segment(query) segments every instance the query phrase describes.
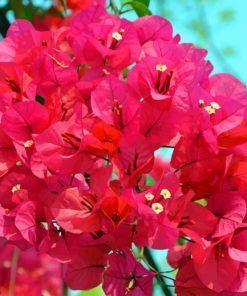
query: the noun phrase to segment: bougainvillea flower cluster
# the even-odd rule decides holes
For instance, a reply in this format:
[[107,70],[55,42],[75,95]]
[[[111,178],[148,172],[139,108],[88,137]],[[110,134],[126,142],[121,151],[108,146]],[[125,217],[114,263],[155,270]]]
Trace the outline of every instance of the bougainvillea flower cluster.
[[[102,5],[93,5],[70,17],[59,28],[39,32],[26,20],[16,20],[9,29],[6,37],[0,45],[0,233],[5,245],[14,245],[20,249],[48,255],[63,264],[63,276],[69,288],[87,290],[102,283],[105,294],[111,296],[151,296],[153,281],[163,275],[149,264],[144,256],[146,248],[168,249],[167,261],[176,271],[174,284],[177,295],[183,296],[192,295],[247,295],[247,110],[247,89],[241,82],[229,74],[211,74],[213,66],[206,58],[206,50],[197,48],[192,44],[181,43],[179,35],[174,35],[171,24],[160,16],[144,16],[133,22],[108,13]],[[159,153],[172,150],[172,159],[166,159]]]

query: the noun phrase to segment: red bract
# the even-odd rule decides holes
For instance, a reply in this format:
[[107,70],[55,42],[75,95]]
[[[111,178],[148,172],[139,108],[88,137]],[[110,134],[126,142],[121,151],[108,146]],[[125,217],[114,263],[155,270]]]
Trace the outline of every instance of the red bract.
[[9,110],[5,112],[2,118],[2,126],[5,132],[13,141],[13,143],[20,158],[27,166],[30,166],[30,160],[33,154],[35,153],[34,136],[42,132],[46,128],[48,127],[49,121],[49,114],[45,108],[38,103],[33,101],[28,102],[22,102],[14,105]]
[[[92,67],[95,68],[99,67],[106,70],[121,70],[136,61],[140,55],[141,49],[135,28],[132,23],[124,19],[120,19],[112,15],[104,13],[102,14],[103,9],[97,7],[93,8],[91,7],[84,12],[81,16],[83,20],[79,20],[78,14],[73,21],[72,19],[71,25],[77,29],[84,28],[83,32],[78,32],[77,36],[72,36],[71,39],[76,58],[82,64],[88,64]],[[88,27],[88,21],[90,21],[90,25]]]
[[1,127],[0,128],[0,177],[1,177],[12,167],[13,167],[18,160],[18,157],[14,147],[13,143],[9,137],[4,133]]
[[[229,74],[211,74],[213,67],[206,59],[206,50],[197,48],[192,44],[180,44],[180,35],[173,36],[171,23],[159,16],[145,16],[133,22],[108,13],[104,7],[105,1],[98,0],[76,1],[67,1],[68,10],[64,11],[61,1],[48,12],[57,14],[53,19],[46,18],[40,26],[52,25],[51,29],[39,33],[27,20],[17,20],[10,26],[6,38],[0,42],[0,249],[4,244],[9,255],[14,245],[34,256],[33,248],[40,253],[40,260],[48,254],[64,265],[63,274],[68,286],[73,289],[90,289],[101,284],[107,296],[152,296],[153,277],[157,276],[157,285],[168,276],[157,270],[150,248],[162,250],[168,249],[168,263],[178,270],[174,284],[177,295],[221,296],[247,295],[247,180],[247,89],[241,82]],[[29,267],[21,266],[26,273],[17,271],[16,286],[11,288],[15,295],[62,295],[60,283],[49,286],[44,265],[38,263]],[[1,267],[0,294],[6,295],[11,273],[6,264]],[[45,275],[41,281],[36,276],[37,268]],[[61,13],[72,13],[63,19]]]
[[[69,286],[73,289],[81,289],[86,290],[94,287],[100,284],[102,280],[103,272],[106,266],[106,256],[102,247],[102,246],[93,246],[89,247],[83,247],[75,257],[74,255],[70,264],[69,262],[65,275],[65,279]],[[80,258],[80,260],[77,259]]]
[[246,201],[240,196],[238,196],[232,192],[220,192],[222,193],[210,197],[208,205],[209,210],[215,215],[218,219],[217,227],[214,229],[213,236],[216,237],[222,236],[233,232],[243,221],[246,215]]
[[229,238],[224,239],[226,240],[217,241],[204,247],[204,246],[197,244],[193,245],[192,251],[193,259],[196,273],[205,286],[217,292],[220,292],[229,288],[231,284],[236,277],[239,269],[240,263],[234,260],[229,256],[228,251],[228,242]]
[[152,295],[152,282],[155,274],[147,270],[139,263],[135,259],[129,250],[119,251],[108,256],[109,263],[108,261],[109,266],[104,274],[104,279],[103,288],[107,295],[112,296],[118,295],[121,296],[129,295],[133,296]]
[[101,229],[100,217],[100,213],[94,213],[93,210],[96,202],[94,196],[90,194],[86,193],[80,193],[78,188],[69,188],[62,193],[55,201],[52,206],[52,212],[57,222],[61,227],[67,231],[74,233],[81,233],[86,231],[93,232]]
[[45,96],[58,87],[71,85],[77,82],[78,78],[76,70],[73,66],[71,59],[66,53],[60,52],[56,49],[57,50],[52,50],[44,52],[37,56],[36,60],[34,60],[33,65],[33,71],[32,69],[33,77],[35,82],[38,86],[37,92],[43,96]]
[[222,296],[242,296],[240,295],[246,296],[247,294],[247,293],[242,293],[227,291],[226,290],[221,292],[215,292],[205,287],[201,281],[198,278],[195,272],[193,265],[191,261],[186,261],[186,262],[183,266],[179,271],[177,275],[175,284],[176,286],[176,292],[178,296],[192,296],[190,295],[215,296],[219,295]]
[[7,37],[3,40],[1,44],[0,55],[0,62],[12,62],[14,61],[20,64],[25,64],[26,61],[30,61],[38,53],[32,52],[36,47],[38,50],[42,50],[42,46],[45,46],[43,41],[49,39],[50,33],[48,32],[39,32],[35,30],[31,23],[25,20],[16,20],[10,27],[7,33]]
[[81,171],[85,171],[90,168],[93,162],[92,157],[90,154],[83,151],[82,144],[82,139],[83,133],[82,129],[80,125],[76,125],[74,122],[70,121],[70,124],[67,120],[67,122],[58,122],[52,125],[42,133],[35,138],[36,147],[39,154],[42,160],[46,166],[53,171],[57,172],[56,171],[64,173],[77,173]]
[[36,86],[33,82],[31,77],[29,76],[28,69],[25,69],[25,66],[15,63],[1,63],[0,72],[0,83],[1,95],[0,110],[3,112],[7,110],[11,107],[13,103],[23,101],[32,100],[35,98],[36,90]]
[[91,104],[93,113],[101,119],[107,123],[113,125],[117,128],[122,129],[128,125],[132,125],[132,121],[136,115],[140,104],[138,99],[128,85],[122,81],[113,76],[109,75],[103,80],[99,84],[92,93],[91,100]]
[[160,39],[164,40],[169,41],[172,39],[172,35],[173,31],[171,24],[165,19],[159,16],[146,16],[141,18],[140,18],[134,22],[134,23],[141,45],[144,45],[146,42],[155,40]]

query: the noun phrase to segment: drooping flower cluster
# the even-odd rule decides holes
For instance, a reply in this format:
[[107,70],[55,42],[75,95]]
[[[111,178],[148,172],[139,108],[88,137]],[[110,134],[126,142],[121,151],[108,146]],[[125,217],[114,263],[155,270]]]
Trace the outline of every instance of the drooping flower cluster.
[[[34,248],[40,253],[46,253],[64,264],[64,278],[71,289],[89,289],[102,283],[106,295],[152,295],[152,284],[157,272],[142,265],[143,248],[169,249],[168,262],[173,268],[178,270],[174,284],[178,295],[247,295],[247,236],[246,211],[247,189],[247,118],[246,114],[247,88],[233,76],[226,74],[211,75],[212,65],[205,59],[206,51],[191,44],[182,44],[178,35],[174,36],[171,25],[168,21],[158,16],[146,16],[132,22],[110,14],[101,6],[92,6],[70,18],[62,27],[48,31],[36,31],[28,21],[18,20],[12,24],[5,39],[0,44],[0,237],[22,249]],[[173,149],[172,158],[168,161],[160,156],[160,150],[165,151]],[[142,250],[139,257],[132,252],[133,243]]]

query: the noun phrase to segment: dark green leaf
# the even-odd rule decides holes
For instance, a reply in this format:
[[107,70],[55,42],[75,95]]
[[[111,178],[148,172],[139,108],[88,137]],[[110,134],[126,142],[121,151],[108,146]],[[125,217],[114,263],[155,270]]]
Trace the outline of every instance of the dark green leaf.
[[149,6],[150,2],[150,0],[140,0],[136,1],[132,1],[135,2],[139,2],[147,7]]
[[4,38],[5,36],[7,31],[10,25],[9,21],[7,20],[5,12],[2,10],[0,10],[0,32]]
[[131,6],[136,13],[139,17],[147,15],[151,15],[152,14],[148,7],[150,2],[150,0],[121,0],[122,8],[126,6]]
[[181,237],[180,236],[177,242],[177,245],[181,245],[179,246],[183,245],[188,242],[185,238]]
[[139,17],[147,15],[151,15],[152,14],[150,10],[148,9],[147,5],[144,4],[140,1],[133,1],[129,2],[129,3],[135,11],[136,13]]
[[131,0],[121,0],[121,5],[126,5],[130,3],[131,2],[138,2],[146,6],[147,8],[149,6],[150,2],[150,0],[135,0],[129,1]]
[[44,105],[44,101],[45,102],[44,98],[43,98],[37,94],[36,97],[36,101],[43,105]]
[[155,180],[149,175],[147,175],[146,178],[145,182],[145,186],[154,186],[155,184]]

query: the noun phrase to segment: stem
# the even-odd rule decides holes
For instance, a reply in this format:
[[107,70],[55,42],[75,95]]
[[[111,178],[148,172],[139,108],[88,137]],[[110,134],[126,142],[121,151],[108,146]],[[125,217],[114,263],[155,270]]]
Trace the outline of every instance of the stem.
[[174,281],[174,278],[166,276],[162,274],[162,276],[160,273],[160,276],[165,278],[171,281]]
[[160,274],[165,273],[171,273],[176,271],[177,269],[178,268],[174,268],[174,269],[166,271],[162,271],[161,273],[161,271],[159,272]]
[[175,147],[176,146],[164,145],[166,146],[161,146],[161,148],[165,148],[174,149]]
[[119,16],[120,15],[120,11],[117,6],[114,0],[110,0],[110,6],[112,9],[115,15]]
[[128,9],[120,12],[121,15],[131,11],[133,11],[133,9]]
[[63,286],[63,295],[67,296],[68,294],[68,287],[66,283],[64,281]]
[[[164,295],[168,296],[172,296],[172,294],[170,290],[168,288],[166,282],[164,278],[160,276],[159,272],[157,275],[157,277],[161,285],[161,287],[164,293]],[[158,268],[153,258],[149,249],[145,248],[144,249],[144,255],[146,259],[153,268],[154,270],[158,271]]]
[[16,294],[14,294],[16,278],[17,271],[17,267],[19,255],[19,249],[15,248],[13,252],[12,260],[11,265],[10,279],[9,284],[9,296],[13,296]]

